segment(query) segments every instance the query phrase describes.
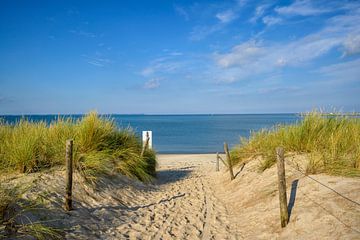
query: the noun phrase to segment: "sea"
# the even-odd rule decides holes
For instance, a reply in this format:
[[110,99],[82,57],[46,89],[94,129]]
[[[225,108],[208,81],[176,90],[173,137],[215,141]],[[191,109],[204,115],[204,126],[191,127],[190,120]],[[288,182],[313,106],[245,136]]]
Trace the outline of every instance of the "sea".
[[[251,131],[258,131],[262,129],[270,129],[280,124],[294,124],[302,118],[299,114],[212,114],[190,115],[123,115],[113,114],[105,116],[114,119],[115,123],[121,128],[131,127],[135,131],[137,135],[141,136],[142,131],[152,131],[152,140],[153,148],[159,153],[167,154],[176,153],[207,153],[224,152],[223,147],[224,141],[228,143],[230,147],[240,144],[240,137],[249,138]],[[43,121],[50,122],[57,119],[59,116],[64,117],[71,117],[75,119],[82,118],[84,115],[26,115],[22,116],[8,115],[0,116],[0,117],[9,123],[14,123],[24,117],[32,121]]]

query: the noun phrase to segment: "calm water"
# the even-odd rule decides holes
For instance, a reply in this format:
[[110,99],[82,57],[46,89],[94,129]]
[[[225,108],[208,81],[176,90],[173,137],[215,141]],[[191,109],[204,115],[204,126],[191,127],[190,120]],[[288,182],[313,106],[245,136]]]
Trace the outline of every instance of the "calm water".
[[[140,135],[143,130],[153,130],[153,147],[160,153],[210,153],[223,151],[223,141],[229,142],[230,147],[239,143],[240,137],[248,137],[250,132],[264,128],[270,128],[275,125],[280,124],[288,124],[293,123],[300,119],[300,116],[293,114],[243,114],[239,115],[111,115],[115,120],[119,127],[124,127],[131,126]],[[57,115],[28,115],[27,118],[35,121],[44,120],[49,122],[57,118]],[[21,118],[21,116],[0,116],[9,122],[15,122]],[[74,115],[71,117],[78,118],[83,117],[80,115]]]

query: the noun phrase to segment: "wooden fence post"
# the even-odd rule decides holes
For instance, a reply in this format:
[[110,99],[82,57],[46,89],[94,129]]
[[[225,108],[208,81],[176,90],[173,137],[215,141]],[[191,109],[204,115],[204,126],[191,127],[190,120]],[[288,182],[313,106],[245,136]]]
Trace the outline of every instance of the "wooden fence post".
[[219,154],[217,151],[216,156],[216,170],[218,173],[219,169]]
[[233,168],[231,159],[228,147],[228,145],[225,141],[224,144],[224,150],[226,154],[227,161],[230,175],[231,180],[235,179],[233,171]]
[[278,177],[279,197],[280,207],[280,211],[281,227],[286,227],[289,218],[288,213],[287,204],[286,183],[285,176],[284,155],[284,149],[281,147],[277,147],[276,150],[277,161]]
[[141,156],[142,158],[144,154],[146,149],[148,148],[149,141],[150,139],[148,131],[146,134],[146,140],[141,152]]
[[72,210],[72,187],[73,177],[72,179],[73,173],[73,140],[71,139],[66,141],[66,157],[65,155],[66,163],[66,186],[65,205],[65,209],[68,211]]

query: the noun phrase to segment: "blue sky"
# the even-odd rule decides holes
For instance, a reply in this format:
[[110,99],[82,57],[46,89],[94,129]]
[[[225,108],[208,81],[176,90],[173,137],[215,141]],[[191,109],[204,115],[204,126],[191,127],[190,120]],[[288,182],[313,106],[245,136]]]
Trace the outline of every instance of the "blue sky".
[[9,1],[1,0],[0,8],[0,114],[69,113],[83,113],[93,110],[103,113],[131,114],[135,113],[158,114],[201,113],[269,113],[309,111],[315,108],[334,109],[345,111],[360,111],[360,1],[333,1],[311,0],[277,1],[158,1]]

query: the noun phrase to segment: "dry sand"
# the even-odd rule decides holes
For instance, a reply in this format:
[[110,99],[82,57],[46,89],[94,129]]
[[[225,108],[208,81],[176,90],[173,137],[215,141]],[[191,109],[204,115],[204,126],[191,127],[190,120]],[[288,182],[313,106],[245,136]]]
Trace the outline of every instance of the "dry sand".
[[[40,194],[51,210],[43,213],[42,219],[50,219],[53,226],[66,228],[65,235],[68,239],[262,239],[360,239],[360,206],[343,199],[335,193],[293,170],[286,164],[286,173],[288,189],[288,199],[295,200],[291,212],[289,225],[285,229],[280,228],[276,170],[274,167],[262,173],[257,172],[257,160],[251,161],[240,171],[237,167],[234,172],[239,174],[231,183],[223,165],[220,172],[215,172],[215,154],[204,154],[202,155],[159,155],[158,179],[153,184],[147,185],[119,176],[109,179],[105,179],[97,186],[97,190],[84,186],[78,176],[74,186],[75,210],[68,213],[64,212],[61,207],[64,193],[63,170],[32,174],[6,181],[16,181],[20,183],[35,183],[33,188],[25,195],[29,198],[34,198]],[[360,179],[355,178],[332,177],[324,175],[314,175],[315,178],[355,201],[360,202]],[[40,217],[36,214],[32,218],[36,220]]]

